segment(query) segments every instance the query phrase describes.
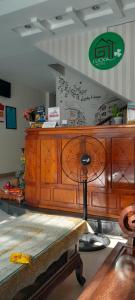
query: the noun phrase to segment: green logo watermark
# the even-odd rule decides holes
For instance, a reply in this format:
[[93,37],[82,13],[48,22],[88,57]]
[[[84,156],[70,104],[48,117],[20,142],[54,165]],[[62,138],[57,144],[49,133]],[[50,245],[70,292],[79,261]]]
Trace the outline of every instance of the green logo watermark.
[[99,69],[103,70],[110,69],[117,65],[120,61],[122,58],[124,54],[124,42],[122,38],[119,34],[112,32],[107,32],[98,36],[92,43],[89,49],[89,59],[93,66]]

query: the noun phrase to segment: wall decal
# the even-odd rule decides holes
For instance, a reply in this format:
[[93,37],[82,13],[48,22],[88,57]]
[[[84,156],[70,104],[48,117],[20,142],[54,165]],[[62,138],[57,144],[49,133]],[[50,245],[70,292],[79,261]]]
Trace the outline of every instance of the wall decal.
[[69,117],[68,118],[68,124],[70,125],[74,125],[72,126],[77,125],[75,126],[79,125],[77,126],[81,125],[85,125],[86,124],[86,120],[84,112],[83,112],[79,109],[71,107],[67,107],[66,110],[67,112]]
[[118,99],[113,95],[105,89],[100,87],[95,83],[86,78],[79,74],[74,73],[69,70],[65,70],[65,76],[60,75],[56,77],[56,105],[60,107],[60,114],[61,120],[67,120],[69,125],[76,125],[74,126],[83,125],[93,125],[97,124],[104,119],[105,119],[110,115],[111,107],[114,103],[113,101],[116,101],[116,103],[121,103],[124,105],[122,101]]
[[61,94],[62,93],[63,93],[65,98],[68,98],[66,97],[70,96],[77,100],[82,102],[89,101],[92,99],[99,99],[102,97],[99,95],[90,95],[88,94],[88,90],[85,88],[83,86],[81,81],[77,84],[75,83],[71,85],[69,83],[64,77],[60,76],[59,76],[57,88]]
[[122,100],[118,99],[113,99],[109,101],[108,101],[103,104],[98,108],[96,113],[95,116],[95,123],[98,123],[111,116],[112,116],[112,109],[115,104],[119,109],[120,109],[125,106],[125,104]]

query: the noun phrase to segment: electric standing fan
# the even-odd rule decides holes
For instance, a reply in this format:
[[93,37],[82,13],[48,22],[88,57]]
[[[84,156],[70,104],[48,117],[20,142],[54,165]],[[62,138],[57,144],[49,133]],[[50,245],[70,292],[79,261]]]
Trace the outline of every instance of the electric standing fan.
[[[105,169],[106,163],[106,156],[105,149],[102,143],[97,139],[93,137],[83,135],[85,136],[80,136],[70,139],[63,147],[61,160],[62,166],[63,171],[67,177],[74,181],[78,183],[82,183],[83,187],[83,211],[84,217],[83,215],[84,220],[87,220],[87,186],[88,182],[91,182],[99,178]],[[86,233],[80,241],[79,248],[80,251],[90,251],[99,250],[105,248],[110,242],[108,238],[101,234],[96,234]]]

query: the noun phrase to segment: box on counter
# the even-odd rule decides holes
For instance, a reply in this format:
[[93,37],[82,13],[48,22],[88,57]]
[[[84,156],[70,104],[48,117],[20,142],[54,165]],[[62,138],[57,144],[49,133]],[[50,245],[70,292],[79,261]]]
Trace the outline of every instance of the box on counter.
[[52,107],[48,108],[48,121],[51,122],[57,122],[59,125],[60,121],[60,107]]
[[135,124],[135,102],[129,102],[127,106],[126,119],[126,123],[129,124]]

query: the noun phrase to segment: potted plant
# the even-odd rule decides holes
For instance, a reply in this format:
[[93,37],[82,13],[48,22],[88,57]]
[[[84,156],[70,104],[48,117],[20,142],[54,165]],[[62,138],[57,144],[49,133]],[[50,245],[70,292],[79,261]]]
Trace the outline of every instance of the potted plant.
[[122,124],[122,112],[121,112],[116,104],[114,104],[112,108],[112,116],[113,120],[112,118],[113,122],[111,123],[116,124]]

